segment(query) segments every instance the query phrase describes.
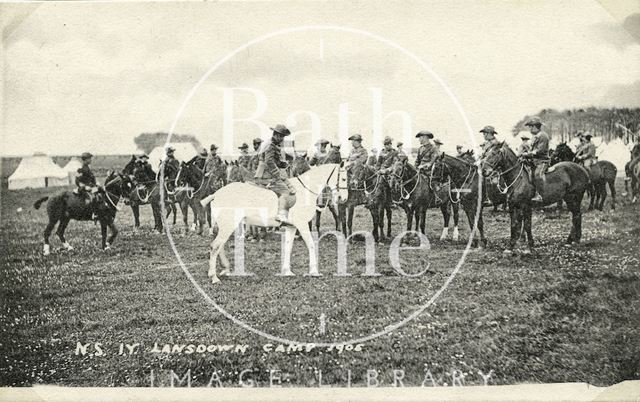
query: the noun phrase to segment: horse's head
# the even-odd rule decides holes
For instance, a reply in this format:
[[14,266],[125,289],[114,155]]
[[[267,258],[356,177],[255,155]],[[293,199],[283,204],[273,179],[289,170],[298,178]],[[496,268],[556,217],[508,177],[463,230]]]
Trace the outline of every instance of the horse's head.
[[482,161],[482,165],[483,175],[487,177],[491,176],[498,172],[503,171],[505,168],[504,164],[506,157],[506,151],[508,147],[504,141],[500,143],[492,146],[485,151],[484,159]]
[[472,163],[471,164],[475,163],[476,160],[475,159],[474,151],[471,149],[466,151],[459,156],[459,158],[468,163]]
[[445,162],[446,154],[443,152],[435,159],[431,169],[430,175],[430,179],[440,182],[444,182],[445,178],[449,176],[450,172],[448,167]]
[[573,161],[575,154],[566,142],[560,142],[556,147],[551,153],[551,164],[554,164],[558,162],[565,161]]
[[308,161],[306,157],[306,152],[300,155],[296,155],[295,159],[291,163],[290,168],[291,176],[294,177],[299,175],[311,169]]

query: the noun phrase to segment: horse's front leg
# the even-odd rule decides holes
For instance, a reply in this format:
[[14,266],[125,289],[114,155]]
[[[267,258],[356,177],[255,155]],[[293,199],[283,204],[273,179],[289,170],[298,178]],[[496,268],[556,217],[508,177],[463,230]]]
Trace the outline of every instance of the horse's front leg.
[[532,210],[531,206],[525,206],[523,209],[524,231],[527,237],[527,248],[525,251],[526,254],[530,254],[533,251],[534,243],[532,232]]
[[392,218],[392,210],[389,206],[385,207],[387,218],[387,232],[386,234],[387,238],[391,238],[391,234]]
[[132,202],[131,207],[134,218],[134,226],[136,229],[140,227],[139,212],[139,205]]
[[107,243],[107,247],[111,246],[114,242],[114,241],[118,234],[118,230],[115,225],[114,222],[114,220],[111,220],[108,224],[108,228],[110,229],[111,233]]
[[350,205],[348,209],[347,220],[348,218],[347,227],[347,236],[351,235],[352,234],[353,220],[355,210],[355,206],[354,205]]
[[335,229],[336,231],[339,230],[339,217],[337,212],[336,211],[335,207],[331,204],[329,204],[328,207],[333,217],[335,224]]
[[308,248],[309,256],[309,272],[304,275],[307,276],[321,276],[318,269],[318,263],[317,256],[316,244],[312,236],[310,231],[306,231],[301,225],[299,231],[300,236],[303,240]]
[[508,249],[505,250],[505,253],[511,253],[515,247],[520,237],[522,226],[522,211],[521,207],[516,207],[514,206],[511,210],[511,216],[510,239]]
[[282,264],[280,276],[294,276],[294,274],[291,270],[291,255],[294,243],[296,231],[297,231],[296,227],[291,226],[284,227],[283,237],[284,235],[284,244],[282,250]]
[[104,250],[108,249],[107,244],[107,225],[103,218],[100,221],[101,231],[102,249]]
[[378,234],[379,228],[379,214],[375,207],[374,207],[369,208],[369,209],[372,219],[373,225],[372,234],[376,243],[378,243],[380,239]]
[[53,217],[49,217],[49,221],[44,231],[43,236],[44,240],[43,253],[45,255],[49,255],[50,253],[50,248],[49,239],[52,231],[58,221],[58,219]]

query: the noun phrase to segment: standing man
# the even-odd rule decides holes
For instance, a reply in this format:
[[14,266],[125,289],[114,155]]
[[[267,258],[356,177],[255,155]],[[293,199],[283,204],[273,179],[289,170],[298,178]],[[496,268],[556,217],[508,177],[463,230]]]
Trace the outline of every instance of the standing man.
[[315,144],[316,148],[314,154],[310,160],[309,163],[310,166],[322,165],[325,161],[328,155],[326,147],[330,142],[324,139],[321,139]]
[[520,137],[522,142],[521,143],[518,148],[517,152],[517,156],[522,156],[526,153],[530,151],[531,147],[530,148],[529,138],[530,140],[529,135],[525,134],[524,134]]
[[352,167],[361,164],[367,164],[368,155],[366,149],[362,145],[362,136],[358,133],[347,138],[351,141],[352,149],[347,159],[347,165],[348,163],[347,171],[350,171]]
[[214,143],[210,147],[210,151],[209,155],[206,160],[204,166],[204,170],[205,176],[209,176],[212,172],[216,171],[223,162],[219,155],[217,155],[217,151],[218,147]]
[[383,173],[387,172],[391,167],[397,158],[398,154],[398,151],[394,149],[392,144],[392,140],[389,136],[385,136],[383,143],[383,148],[379,155],[377,160],[376,169],[381,171]]
[[592,135],[587,133],[583,135],[582,140],[583,141],[582,145],[576,153],[575,160],[586,168],[589,169],[596,161],[596,149],[595,145],[591,141]]
[[418,151],[416,159],[415,165],[418,170],[426,169],[428,170],[437,157],[436,149],[430,141],[434,136],[431,132],[424,130],[416,134],[416,138],[418,138],[421,145]]
[[252,172],[256,171],[258,166],[259,160],[260,147],[262,143],[262,139],[259,137],[255,137],[252,144],[253,145],[253,149],[254,151],[250,158],[249,170]]
[[550,139],[547,133],[541,130],[543,124],[539,117],[531,117],[524,126],[528,127],[533,137],[531,146],[531,150],[523,155],[524,156],[531,159],[533,166],[531,173],[531,182],[535,189],[535,194],[531,201],[535,202],[542,202],[543,200],[535,180],[536,170],[540,179],[543,176],[549,156],[549,143]]
[[251,156],[248,151],[249,146],[245,143],[243,143],[239,148],[239,149],[241,153],[239,157],[238,158],[238,164],[243,167],[247,169],[250,169],[251,161]]
[[266,187],[275,192],[278,196],[278,214],[275,220],[283,224],[290,224],[288,214],[289,210],[296,202],[295,190],[291,185],[284,170],[287,166],[286,162],[282,161],[281,156],[281,146],[285,137],[290,135],[290,130],[282,124],[279,124],[272,128],[273,134],[270,142],[264,151],[259,156],[259,163],[255,175],[256,183]]

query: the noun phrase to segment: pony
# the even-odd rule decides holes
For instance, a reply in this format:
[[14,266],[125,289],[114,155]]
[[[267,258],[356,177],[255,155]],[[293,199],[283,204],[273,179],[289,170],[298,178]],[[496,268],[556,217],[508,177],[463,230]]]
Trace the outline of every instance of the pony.
[[[117,205],[124,192],[123,186],[124,180],[122,175],[109,171],[104,185],[96,194],[96,199],[87,205],[85,196],[77,194],[71,191],[64,191],[52,197],[46,196],[41,198],[34,203],[34,207],[37,211],[43,202],[48,200],[47,207],[48,223],[43,233],[44,241],[43,252],[45,256],[50,254],[49,238],[54,227],[59,222],[56,233],[66,250],[74,250],[65,237],[65,231],[71,219],[79,221],[92,221],[94,215],[100,223],[102,240],[102,250],[109,250],[119,232],[114,223],[115,216],[118,209]],[[111,230],[111,234],[107,240],[107,229]]]
[[373,223],[372,235],[377,243],[385,239],[384,224],[384,218],[385,210],[387,213],[387,238],[391,238],[391,222],[392,218],[391,209],[392,204],[391,189],[388,181],[385,176],[370,165],[366,164],[362,164],[353,167],[351,174],[353,175],[352,184],[355,190],[363,192],[365,200],[364,205],[370,211]]
[[287,275],[293,275],[290,269],[291,261],[291,254],[297,229],[308,249],[309,255],[309,275],[319,276],[316,245],[307,224],[315,214],[317,197],[325,186],[330,186],[333,195],[337,198],[339,178],[341,174],[342,164],[325,164],[311,169],[290,181],[296,192],[296,202],[289,211],[289,218],[292,225],[281,225],[275,219],[278,208],[277,195],[272,191],[253,184],[236,182],[228,184],[215,193],[201,200],[202,207],[210,204],[211,212],[218,226],[218,234],[211,243],[208,274],[214,284],[220,281],[217,275],[216,266],[219,257],[224,270],[220,274],[225,274],[228,270],[230,265],[224,250],[224,246],[231,235],[243,220],[246,224],[262,227],[283,227],[285,243],[283,251],[283,264],[282,271]]
[[[524,254],[531,254],[534,244],[531,225],[532,211],[532,198],[534,194],[534,186],[531,181],[528,171],[530,167],[520,160],[506,143],[502,142],[488,150],[481,164],[485,176],[503,178],[506,184],[504,191],[507,191],[511,224],[511,234],[508,248],[503,251],[507,254],[512,253],[522,232],[523,225],[527,238],[527,247]],[[581,202],[589,185],[589,174],[585,168],[573,162],[559,162],[548,170],[542,179],[536,174],[536,185],[543,199],[543,204],[548,205],[564,199],[572,216],[572,226],[566,244],[581,242],[582,226]]]
[[[445,179],[448,181],[449,199],[453,205],[460,205],[467,215],[470,231],[470,237],[476,229],[480,236],[480,241],[474,238],[473,245],[482,248],[486,247],[487,242],[484,232],[482,201],[479,182],[485,179],[478,172],[476,165],[465,160],[442,153],[438,156],[433,164],[431,172],[431,181],[435,180],[442,183]],[[477,216],[477,226],[474,224]],[[481,205],[477,206],[480,199]]]
[[[154,229],[159,233],[163,233],[163,226],[161,214],[160,198],[157,180],[157,175],[154,179],[147,177],[143,177],[140,165],[136,163],[136,157],[132,156],[131,160],[124,167],[121,174],[126,177],[127,183],[130,183],[128,192],[123,194],[125,203],[131,206],[134,218],[134,226],[136,229],[140,227],[140,222],[139,218],[140,214],[139,209],[140,205],[151,205],[154,219]],[[174,224],[175,222],[175,212],[174,214]],[[170,208],[167,218],[171,211]]]
[[213,230],[210,213],[207,208],[203,209],[200,205],[200,200],[214,193],[220,188],[226,184],[227,176],[227,164],[220,164],[213,170],[206,175],[197,164],[197,160],[181,163],[176,179],[177,186],[174,192],[175,196],[178,201],[183,214],[183,219],[186,233],[188,224],[187,221],[188,208],[190,207],[194,214],[194,231],[197,227],[197,234],[202,235],[205,222],[209,227],[209,234],[213,234]]
[[404,158],[395,162],[392,171],[393,202],[400,205],[407,215],[407,231],[412,230],[413,220],[415,218],[415,230],[426,235],[426,212],[427,208],[440,207],[443,216],[444,224],[440,240],[445,240],[448,235],[448,231],[451,214],[451,209],[453,210],[454,224],[452,239],[457,242],[459,235],[458,225],[459,217],[459,209],[457,204],[451,204],[449,197],[449,188],[447,184],[433,182]]
[[[617,168],[609,161],[603,160],[595,163],[588,168],[590,179],[590,185],[588,189],[588,193],[590,197],[590,201],[588,210],[597,209],[602,211],[607,195],[606,187],[608,184],[612,199],[611,208],[615,210],[616,199],[615,180],[617,173]],[[551,154],[551,164],[553,165],[560,161],[575,161],[575,154],[565,142],[561,142]]]

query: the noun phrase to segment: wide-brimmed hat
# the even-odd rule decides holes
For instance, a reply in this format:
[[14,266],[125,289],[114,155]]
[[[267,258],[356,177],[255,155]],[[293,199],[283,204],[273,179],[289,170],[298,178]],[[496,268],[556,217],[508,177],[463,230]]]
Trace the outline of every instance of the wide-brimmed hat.
[[593,136],[593,135],[589,133],[585,133],[584,135],[583,133],[583,138],[587,139],[591,139]]
[[425,136],[429,138],[429,139],[433,139],[434,137],[434,136],[431,132],[424,130],[419,132],[418,132],[415,137],[418,138]]
[[584,133],[582,131],[578,131],[575,135],[575,137],[578,137],[579,138],[584,136]]
[[212,150],[217,150],[218,148],[218,146],[214,144],[211,144],[210,149],[210,150],[214,151]]
[[397,142],[396,146],[399,147],[403,146],[403,142]]
[[246,143],[242,143],[242,145],[238,148],[242,150],[243,149],[248,149],[249,147]]
[[525,124],[525,126],[539,126],[544,125],[539,117],[535,116],[533,117],[531,117]]
[[439,145],[443,145],[443,141],[442,143],[439,139],[435,139],[434,142],[434,144]]
[[482,133],[486,133],[497,134],[497,132],[493,126],[488,125],[484,127],[478,132]]
[[253,144],[259,144],[263,142],[263,140],[259,137],[257,137],[253,139]]
[[81,159],[85,160],[91,158],[93,155],[89,152],[84,152],[83,154],[82,152]]
[[329,144],[329,141],[325,139],[322,139],[318,140],[315,144],[316,146],[320,145],[324,145]]
[[278,124],[274,127],[269,128],[275,133],[282,134],[280,135],[287,136],[291,134],[291,133],[289,129],[285,126],[282,124]]
[[530,140],[530,136],[526,134],[524,134],[519,137],[523,140]]
[[204,148],[199,152],[199,156],[204,157],[206,157],[208,154],[207,150]]
[[139,156],[138,159],[149,159],[149,156],[147,154],[143,154]]
[[362,136],[359,134],[353,134],[355,135],[351,135],[348,139],[349,140],[362,141]]
[[391,137],[387,136],[386,135],[383,141],[383,145],[393,144],[392,143],[393,141]]
[[175,151],[175,150],[176,149],[171,146],[170,146],[166,148],[166,153],[171,153]]

